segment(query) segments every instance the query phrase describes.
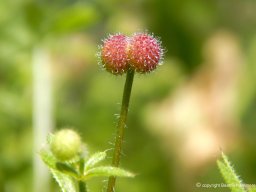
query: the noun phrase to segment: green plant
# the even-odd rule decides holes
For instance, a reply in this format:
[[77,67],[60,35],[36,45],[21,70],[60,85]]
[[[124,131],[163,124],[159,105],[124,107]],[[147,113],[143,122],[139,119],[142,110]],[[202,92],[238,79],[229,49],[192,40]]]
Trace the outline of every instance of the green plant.
[[[124,137],[124,131],[126,124],[128,112],[130,98],[134,76],[134,72],[144,73],[148,73],[155,69],[161,62],[163,55],[163,50],[159,41],[151,35],[147,33],[136,33],[131,37],[127,37],[121,34],[113,35],[103,41],[103,46],[100,47],[100,51],[98,55],[100,59],[100,62],[105,69],[109,72],[116,75],[121,75],[127,72],[126,80],[124,88],[121,110],[117,127],[115,142],[115,146],[113,155],[112,160],[112,166],[117,167],[119,166],[121,156],[123,139]],[[107,192],[113,192],[115,187],[116,177],[110,176],[108,181]]]
[[[63,129],[54,134],[49,135],[48,139],[48,143],[51,149],[43,148],[40,152],[41,157],[44,162],[49,168],[53,176],[61,188],[62,192],[87,192],[86,182],[90,179],[96,177],[114,176],[119,177],[133,177],[135,175],[123,169],[111,166],[98,166],[96,165],[106,158],[106,152],[98,152],[93,154],[89,156],[86,148],[84,144],[80,140],[80,136],[74,131],[70,129]],[[66,152],[62,150],[64,148],[68,149]]]
[[239,176],[238,176],[230,162],[227,157],[223,152],[220,160],[217,160],[217,164],[220,171],[227,185],[230,189],[233,192],[256,192],[256,187],[251,185],[247,185],[243,183]]
[[83,192],[87,191],[86,186],[86,181],[91,178],[102,176],[109,176],[107,192],[113,192],[115,187],[116,177],[134,177],[134,174],[120,168],[118,168],[120,163],[124,134],[127,118],[130,98],[134,76],[134,72],[143,73],[148,73],[155,69],[163,59],[163,50],[159,41],[151,35],[147,33],[135,33],[131,38],[121,34],[112,35],[103,41],[103,44],[100,48],[99,54],[100,62],[107,71],[115,75],[120,75],[127,73],[124,89],[121,110],[117,126],[114,151],[111,166],[95,166],[100,162],[106,158],[106,152],[101,152],[88,156],[86,148],[82,142],[80,137],[77,133],[70,129],[63,129],[54,134],[49,136],[48,143],[50,145],[50,149],[42,149],[40,153],[42,159],[48,167],[61,188],[63,192]]

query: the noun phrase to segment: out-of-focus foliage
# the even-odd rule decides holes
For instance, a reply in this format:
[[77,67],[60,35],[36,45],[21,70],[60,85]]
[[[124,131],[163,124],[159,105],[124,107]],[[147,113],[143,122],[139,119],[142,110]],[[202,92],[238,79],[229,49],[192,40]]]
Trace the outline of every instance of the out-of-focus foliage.
[[[166,48],[166,58],[164,64],[154,73],[146,76],[136,75],[132,95],[128,121],[128,128],[125,136],[127,141],[124,146],[124,153],[122,161],[122,166],[130,170],[135,170],[138,175],[136,179],[128,180],[122,179],[118,180],[117,191],[147,192],[178,191],[180,183],[173,172],[177,170],[175,156],[165,154],[157,138],[148,131],[145,125],[145,108],[152,103],[160,101],[194,75],[203,64],[201,54],[204,43],[215,32],[222,29],[227,30],[235,34],[241,42],[241,48],[244,54],[244,66],[241,84],[240,99],[237,104],[238,112],[237,116],[241,132],[241,138],[235,151],[231,156],[232,160],[237,166],[237,170],[248,183],[253,183],[256,179],[256,159],[255,140],[256,110],[255,104],[256,96],[255,78],[256,74],[256,38],[255,34],[256,20],[256,2],[252,0],[217,0],[213,1],[197,0],[143,0],[139,1],[119,0],[60,1],[40,0],[5,0],[0,2],[0,177],[0,191],[7,192],[27,192],[32,191],[33,181],[33,173],[32,160],[35,155],[32,151],[33,132],[32,127],[32,55],[35,47],[44,47],[50,52],[53,62],[52,68],[54,76],[54,116],[56,128],[67,126],[72,126],[80,131],[83,138],[91,151],[102,151],[112,148],[116,121],[114,114],[119,113],[124,77],[115,77],[101,70],[97,64],[96,51],[101,39],[109,33],[121,32],[129,34],[139,30],[148,30],[161,37],[163,44]],[[197,180],[201,182],[221,182],[216,166],[209,165]],[[88,186],[93,190],[100,191],[103,185],[98,185],[98,181],[92,181]],[[210,191],[214,189],[192,188],[190,191]]]

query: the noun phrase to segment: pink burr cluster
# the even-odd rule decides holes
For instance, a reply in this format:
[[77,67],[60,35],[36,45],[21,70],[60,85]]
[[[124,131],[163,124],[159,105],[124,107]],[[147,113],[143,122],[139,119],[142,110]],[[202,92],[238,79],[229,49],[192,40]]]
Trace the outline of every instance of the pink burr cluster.
[[133,36],[129,37],[121,34],[111,35],[103,41],[103,45],[100,47],[99,58],[103,67],[112,74],[119,75],[126,73],[130,69],[137,71],[135,72],[144,73],[150,72],[153,70],[161,63],[163,56],[163,49],[161,45],[161,42],[151,35],[147,33],[135,33]]

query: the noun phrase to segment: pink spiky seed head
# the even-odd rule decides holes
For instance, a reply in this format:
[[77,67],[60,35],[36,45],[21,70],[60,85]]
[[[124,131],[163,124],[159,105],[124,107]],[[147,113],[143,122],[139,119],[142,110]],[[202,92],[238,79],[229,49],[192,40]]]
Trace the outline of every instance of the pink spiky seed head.
[[147,33],[137,33],[132,36],[130,40],[129,51],[129,61],[131,68],[133,68],[136,72],[143,73],[151,72],[153,70],[161,63],[163,56],[163,50],[161,46],[161,42],[151,35]]
[[100,54],[100,58],[102,66],[109,72],[116,75],[120,75],[128,71],[129,66],[128,61],[128,52],[127,54],[128,48],[128,39],[129,38],[124,35],[120,34],[115,34],[117,35],[112,35],[108,38],[103,41],[103,45],[101,47]]

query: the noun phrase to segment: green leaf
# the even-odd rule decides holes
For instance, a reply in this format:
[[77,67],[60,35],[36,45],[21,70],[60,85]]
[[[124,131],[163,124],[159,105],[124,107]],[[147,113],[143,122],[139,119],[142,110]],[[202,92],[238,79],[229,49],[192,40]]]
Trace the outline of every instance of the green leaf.
[[78,173],[73,167],[68,164],[59,162],[57,162],[56,165],[57,170],[64,173],[70,174],[72,176],[78,177]]
[[224,179],[226,183],[227,184],[228,184],[232,192],[245,192],[245,188],[244,190],[242,182],[239,178],[239,177],[235,172],[234,168],[233,168],[228,160],[227,156],[223,153],[222,154],[222,160],[218,160],[217,163],[217,164]]
[[57,164],[56,158],[48,151],[44,149],[43,148],[40,152],[40,154],[41,158],[48,167],[53,169],[57,169],[56,166],[56,162]]
[[61,172],[71,176],[75,178],[78,178],[78,174],[76,170],[71,166],[65,163],[59,162],[56,159],[52,154],[52,153],[44,149],[43,148],[40,152],[41,157],[44,162],[49,168],[53,170],[57,170]]
[[85,174],[82,179],[85,180],[86,180],[93,177],[108,176],[125,177],[132,177],[136,176],[132,173],[123,169],[115,167],[109,166],[102,166],[100,167],[93,168],[89,170],[85,173]]
[[78,191],[78,187],[74,179],[70,176],[53,169],[50,169],[52,173],[54,178],[57,182],[59,185],[62,191],[63,192],[76,192]]
[[89,169],[93,167],[95,165],[106,158],[106,152],[98,152],[94,154],[85,162],[84,170],[85,172]]

